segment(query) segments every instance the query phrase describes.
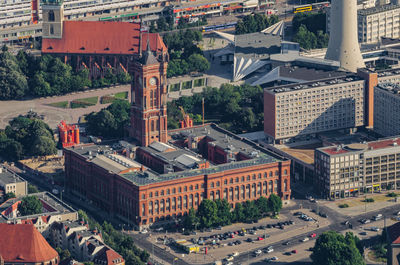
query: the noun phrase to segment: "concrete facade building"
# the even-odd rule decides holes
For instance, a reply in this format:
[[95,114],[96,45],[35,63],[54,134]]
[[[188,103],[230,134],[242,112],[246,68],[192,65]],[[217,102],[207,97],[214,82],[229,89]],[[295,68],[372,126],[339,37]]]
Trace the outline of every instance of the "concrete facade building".
[[5,168],[4,169],[1,165],[0,168],[0,188],[2,191],[4,195],[8,193],[14,193],[17,197],[22,196],[28,194],[27,187],[27,181],[21,178],[20,176],[13,172],[11,172]]
[[394,136],[400,134],[400,119],[399,115],[400,111],[400,85],[392,83],[383,83],[375,87],[374,94],[374,131],[379,134],[383,136]]
[[280,142],[285,141],[284,139],[292,138],[304,135],[314,135],[317,133],[325,131],[350,128],[356,128],[365,124],[365,116],[364,109],[366,104],[364,94],[365,80],[355,75],[349,75],[345,77],[326,79],[317,81],[281,86],[271,89],[264,89],[264,131],[271,141]]
[[357,143],[344,146],[333,146],[318,148],[315,153],[315,164],[316,188],[320,191],[323,196],[332,199],[359,195],[365,193],[378,192],[382,190],[395,190],[400,189],[400,140],[396,138],[390,138],[371,142]]
[[357,37],[357,0],[333,0],[331,6],[330,13],[331,22],[330,37],[327,52],[325,58],[331,60],[340,62],[340,66],[341,68],[351,72],[357,72],[357,69],[365,67],[365,65],[361,54]]
[[394,38],[400,38],[400,5],[391,5],[385,5],[373,7],[367,9],[363,9],[358,11],[358,39],[360,43],[368,44],[373,43],[377,43],[381,41],[381,37]]

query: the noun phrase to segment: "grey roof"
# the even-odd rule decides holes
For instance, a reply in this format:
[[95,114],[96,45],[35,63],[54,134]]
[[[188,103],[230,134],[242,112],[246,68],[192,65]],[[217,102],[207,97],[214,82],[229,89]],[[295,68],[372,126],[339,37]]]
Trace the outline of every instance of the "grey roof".
[[[136,185],[140,186],[160,182],[180,179],[186,177],[197,176],[201,174],[211,174],[239,168],[243,168],[261,164],[273,163],[286,160],[286,159],[261,147],[257,144],[223,129],[214,124],[184,129],[180,129],[168,132],[172,139],[169,144],[171,145],[176,140],[186,139],[190,135],[196,137],[208,137],[212,139],[208,144],[213,144],[225,150],[235,153],[242,153],[251,159],[233,162],[217,165],[211,165],[206,169],[192,169],[191,167],[196,159],[206,161],[197,154],[189,149],[184,149],[174,145],[175,151],[161,152],[151,147],[139,147],[150,153],[176,166],[179,166],[184,171],[180,171],[166,174],[159,174],[148,168],[144,171],[137,171],[121,174],[115,173]],[[96,153],[105,155],[112,151],[111,146],[104,145],[91,145],[66,148],[92,161]],[[105,164],[96,160],[99,166],[107,168]]]
[[363,16],[375,14],[391,10],[398,9],[400,8],[400,6],[398,5],[394,5],[390,4],[388,5],[378,6],[370,8],[364,9],[362,9],[358,10],[358,15],[362,15]]
[[393,94],[398,97],[400,97],[400,86],[399,84],[389,83],[381,83],[376,86],[376,88],[386,91]]
[[295,79],[307,81],[310,81],[323,79],[335,77],[342,77],[348,75],[348,72],[338,71],[320,70],[313,68],[302,67],[294,66],[281,66],[279,70],[280,74],[281,77],[285,77]]
[[281,49],[281,36],[275,36],[259,32],[255,32],[257,33],[252,33],[240,35],[235,35],[235,56],[249,58],[268,59],[271,53],[272,54],[280,53]]
[[24,182],[26,181],[14,172],[11,172],[5,168],[1,168],[0,179],[0,186],[3,187],[7,184],[13,183]]

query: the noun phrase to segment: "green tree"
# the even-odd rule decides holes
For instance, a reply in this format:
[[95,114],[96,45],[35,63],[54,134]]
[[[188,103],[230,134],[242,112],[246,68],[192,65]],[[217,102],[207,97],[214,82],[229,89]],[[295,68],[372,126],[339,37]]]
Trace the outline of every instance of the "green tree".
[[21,202],[18,206],[18,210],[22,217],[23,216],[37,214],[43,213],[42,212],[42,204],[38,198],[34,196],[26,196],[28,197],[24,197]]
[[38,188],[34,185],[30,184],[28,184],[28,194],[37,193],[39,192]]
[[16,198],[16,196],[13,192],[9,192],[5,194],[3,198],[4,200],[5,201],[12,198]]
[[344,265],[364,265],[365,263],[353,239],[349,238],[347,239],[342,235],[336,232],[332,231],[328,231],[319,236],[313,248],[313,254],[312,252],[311,257],[313,264],[318,265],[322,264],[331,265],[343,264]]
[[195,208],[191,208],[188,213],[183,219],[183,225],[185,228],[186,229],[190,231],[191,230],[195,228],[199,222],[199,220],[194,209]]
[[200,223],[201,226],[209,228],[210,227],[217,223],[218,218],[217,213],[217,206],[215,202],[207,199],[204,199],[199,206],[198,211],[198,215]]
[[31,88],[31,93],[36,96],[40,96],[41,97],[51,95],[52,91],[52,90],[49,83],[45,80],[45,73],[41,71],[38,71],[34,76],[30,86]]
[[243,203],[244,212],[243,210],[243,212],[245,216],[245,220],[248,221],[254,220],[259,218],[260,217],[260,213],[255,203],[255,201],[250,201],[248,200]]
[[297,33],[294,35],[293,40],[294,41],[299,43],[300,47],[301,47],[308,50],[317,48],[317,38],[315,34],[313,32],[309,31],[305,25],[301,25]]
[[223,226],[228,225],[232,224],[231,223],[232,218],[231,209],[230,205],[226,199],[220,200],[222,199],[217,199],[215,202],[217,206],[217,211],[218,223]]
[[240,222],[245,221],[245,217],[244,208],[242,204],[240,203],[236,203],[235,206],[233,213],[233,220],[236,222]]
[[261,214],[263,215],[269,212],[268,200],[267,198],[262,196],[263,197],[258,198],[255,203],[256,203],[256,205],[260,213]]
[[54,250],[56,250],[60,258],[60,261],[62,261],[70,258],[71,256],[71,255],[68,249],[66,249],[64,250],[59,247],[58,247]]
[[279,213],[282,208],[282,201],[280,197],[275,194],[271,194],[269,198],[268,199],[268,206],[269,210],[273,212],[273,214],[275,214]]
[[26,77],[21,70],[17,62],[16,58],[7,51],[0,54],[0,100],[16,99],[21,98],[27,93],[28,89],[28,83]]
[[51,138],[46,136],[36,136],[32,144],[32,147],[30,153],[31,155],[38,156],[52,155],[57,153],[56,143],[55,143],[54,139]]
[[191,72],[195,71],[200,72],[204,72],[210,69],[210,64],[208,60],[202,55],[198,54],[191,54],[188,59],[189,69]]

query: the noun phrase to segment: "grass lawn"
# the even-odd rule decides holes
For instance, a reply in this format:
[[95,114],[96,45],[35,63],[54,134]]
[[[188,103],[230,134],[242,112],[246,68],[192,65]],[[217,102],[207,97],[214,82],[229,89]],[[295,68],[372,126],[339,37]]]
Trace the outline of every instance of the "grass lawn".
[[47,105],[60,108],[68,108],[69,102],[67,101],[62,101],[60,102],[50,103]]
[[75,102],[79,102],[86,103],[92,105],[96,105],[98,101],[98,97],[97,96],[95,97],[83,98],[74,100]]
[[375,252],[375,250],[370,250],[368,253],[368,258],[373,261],[386,264],[387,263],[387,259],[383,257],[378,257]]
[[115,94],[114,97],[117,99],[127,99],[128,97],[128,93],[127,91],[125,92],[120,92]]

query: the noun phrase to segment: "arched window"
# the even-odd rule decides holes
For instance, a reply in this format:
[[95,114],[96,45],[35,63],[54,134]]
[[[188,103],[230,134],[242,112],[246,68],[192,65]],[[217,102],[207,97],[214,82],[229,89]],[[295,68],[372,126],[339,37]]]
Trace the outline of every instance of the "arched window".
[[241,187],[241,195],[242,199],[245,199],[245,187],[243,184]]
[[263,184],[263,193],[266,194],[267,194],[267,184],[266,180]]
[[235,188],[235,196],[236,200],[239,200],[239,188],[237,185]]
[[284,175],[286,176],[288,173],[287,169],[284,170]]
[[54,33],[54,29],[53,25],[50,25],[50,35],[53,35]]
[[223,195],[223,199],[228,199],[228,193],[227,195],[228,189],[226,188],[225,187]]
[[250,198],[250,184],[247,184],[246,187],[246,198]]
[[273,193],[273,184],[272,180],[270,181],[269,182],[269,186],[268,184],[269,188],[269,193]]
[[286,178],[284,181],[284,191],[287,192],[288,191],[288,187],[287,182],[288,182]]
[[50,22],[54,22],[55,21],[55,17],[54,12],[53,10],[50,10],[48,14],[48,21]]
[[211,191],[210,194],[210,200],[214,200],[214,191]]
[[254,182],[252,185],[252,196],[255,197],[256,197],[256,185]]
[[190,194],[189,197],[189,208],[193,208],[193,194]]
[[155,129],[154,120],[152,120],[151,123],[151,131],[154,131]]
[[220,190],[217,190],[216,193],[216,199],[220,199]]

